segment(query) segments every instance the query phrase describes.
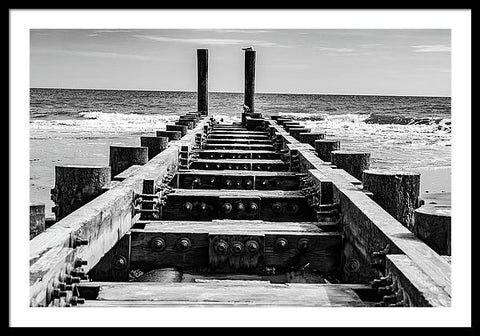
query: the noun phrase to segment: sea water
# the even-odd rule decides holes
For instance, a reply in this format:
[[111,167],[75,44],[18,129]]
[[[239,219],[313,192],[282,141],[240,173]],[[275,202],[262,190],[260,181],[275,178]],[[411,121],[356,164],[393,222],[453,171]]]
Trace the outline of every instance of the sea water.
[[[31,88],[30,96],[30,200],[45,203],[47,214],[51,214],[50,190],[54,185],[54,165],[73,164],[108,165],[110,145],[140,145],[139,135],[155,135],[155,130],[165,129],[165,124],[177,120],[178,116],[197,109],[196,92],[65,89],[41,89]],[[325,131],[328,137],[341,140],[341,149],[371,152],[371,167],[400,170],[410,170],[422,172],[422,179],[433,170],[447,170],[448,174],[441,174],[441,180],[436,179],[437,189],[449,191],[449,169],[451,162],[451,97],[375,96],[361,95],[281,94],[255,94],[255,111],[268,115],[281,115],[292,117],[314,131]],[[214,93],[209,93],[209,114],[227,123],[240,121],[243,103],[243,93]]]

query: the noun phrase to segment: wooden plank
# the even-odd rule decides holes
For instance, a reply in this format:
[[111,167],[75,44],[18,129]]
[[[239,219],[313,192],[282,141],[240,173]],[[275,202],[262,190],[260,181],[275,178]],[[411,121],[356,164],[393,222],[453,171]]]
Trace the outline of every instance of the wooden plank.
[[267,133],[259,134],[248,134],[242,133],[244,134],[238,134],[233,132],[231,133],[210,133],[206,138],[211,140],[218,139],[239,139],[260,140],[269,140],[269,137],[265,134]]
[[195,159],[191,161],[189,168],[194,169],[202,169],[225,170],[254,170],[258,171],[262,170],[273,171],[288,171],[289,165],[280,160],[270,160],[248,159],[224,159],[220,160],[208,159]]
[[387,255],[386,264],[387,275],[388,273],[395,282],[398,288],[403,289],[408,301],[411,306],[422,307],[449,307],[451,304],[451,297],[435,283],[433,279],[420,269],[408,256],[401,254],[393,254]]
[[259,159],[263,160],[270,159],[279,159],[281,156],[281,154],[276,152],[263,150],[202,150],[195,152],[198,157],[202,159]]
[[[308,265],[312,269],[322,272],[334,273],[338,271],[341,246],[341,234],[334,232],[324,232],[318,223],[278,223],[255,221],[218,220],[211,222],[178,222],[172,221],[148,222],[131,229],[132,243],[132,250],[131,255],[133,268],[137,267],[150,269],[156,267],[180,266],[200,267],[205,266],[205,257],[215,258],[209,262],[220,269],[225,270],[224,263],[228,264],[227,270],[237,267],[244,270],[249,269],[245,264],[239,265],[240,262],[246,262],[244,257],[232,261],[227,253],[224,259],[216,260],[212,244],[217,239],[222,239],[231,244],[235,240],[244,242],[255,237],[261,240],[259,244],[262,251],[262,260],[251,261],[252,265],[259,261],[260,265],[251,267],[256,271],[263,265],[280,269],[286,269]],[[175,251],[175,241],[180,237],[188,237],[192,243],[192,250],[180,257],[178,251]],[[159,237],[164,239],[166,246],[165,250],[160,252],[152,250],[152,242]],[[286,240],[288,244],[285,249],[280,251],[276,246],[277,240],[281,238]],[[308,246],[306,250],[302,250],[299,244],[300,240],[307,240]]]
[[173,305],[192,306],[291,306],[318,307],[363,307],[369,305],[360,299],[353,289],[343,285],[317,284],[273,284],[262,281],[234,281],[225,280],[196,283],[173,283],[160,286],[154,283],[137,283],[133,282],[127,283],[91,283],[85,286],[100,287],[97,300],[87,300],[83,307],[118,307],[169,306]]
[[260,140],[254,139],[245,139],[243,136],[242,138],[234,139],[209,139],[208,138],[207,143],[212,145],[225,144],[242,144],[255,145],[259,145],[264,144],[262,145],[267,145],[272,143],[272,141],[268,139],[258,139]]
[[35,305],[45,301],[46,287],[52,275],[48,268],[50,264],[48,260],[50,251],[69,246],[75,237],[88,241],[88,245],[77,247],[74,254],[89,263],[84,267],[87,272],[111,249],[133,224],[136,218],[133,211],[134,193],[140,193],[144,179],[154,179],[160,183],[166,173],[176,170],[178,163],[178,154],[182,145],[194,143],[196,133],[203,132],[203,125],[207,123],[203,120],[196,129],[192,130],[181,140],[170,142],[170,147],[145,164],[132,176],[126,179],[74,212],[64,218],[34,238],[30,242],[30,274],[31,304]]
[[207,143],[204,145],[204,149],[218,149],[237,150],[235,149],[244,150],[269,150],[273,151],[274,149],[273,145],[269,144],[254,144],[250,145],[246,144],[237,144],[239,143],[229,144]]

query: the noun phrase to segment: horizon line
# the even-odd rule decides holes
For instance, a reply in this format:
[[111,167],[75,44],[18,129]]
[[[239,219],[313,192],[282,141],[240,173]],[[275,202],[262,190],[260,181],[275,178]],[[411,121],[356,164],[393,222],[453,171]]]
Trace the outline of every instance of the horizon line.
[[[443,98],[451,98],[451,95],[428,95],[412,94],[408,95],[404,94],[388,94],[356,93],[308,93],[280,92],[255,92],[255,94],[272,94],[295,95],[313,95],[354,96],[374,96],[397,97],[420,97]],[[198,91],[186,90],[177,90],[143,89],[129,89],[107,88],[77,88],[55,87],[29,87],[29,89],[49,89],[72,90],[94,90],[117,91],[137,91],[160,92],[178,92],[195,93]],[[233,91],[208,91],[208,93],[227,93],[242,94],[245,92]]]

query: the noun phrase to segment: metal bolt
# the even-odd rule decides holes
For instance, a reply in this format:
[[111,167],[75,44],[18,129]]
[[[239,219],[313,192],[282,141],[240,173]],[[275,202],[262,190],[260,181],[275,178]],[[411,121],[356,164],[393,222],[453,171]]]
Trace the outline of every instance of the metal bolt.
[[84,298],[80,298],[76,296],[72,296],[72,298],[70,300],[70,304],[75,305],[79,304],[83,304],[85,303],[85,299]]
[[195,177],[192,183],[194,186],[199,186],[201,183],[201,181],[199,177]]
[[74,267],[77,268],[75,267],[80,267],[84,265],[87,265],[87,260],[84,260],[80,258],[77,258],[74,263]]
[[188,238],[184,237],[181,237],[177,242],[177,249],[181,251],[181,252],[185,252],[189,250],[191,247],[191,242]]
[[283,209],[283,207],[281,203],[280,203],[277,202],[272,205],[272,210],[276,213],[280,213]]
[[301,252],[306,252],[310,247],[310,243],[308,239],[304,238],[303,238],[298,241],[298,250]]
[[246,170],[248,170],[248,165],[243,165],[243,169]]
[[230,213],[232,210],[232,205],[229,203],[224,203],[222,206],[222,208],[223,212],[228,213]]
[[298,213],[299,209],[298,205],[296,204],[291,204],[287,207],[289,207],[291,213]]
[[262,181],[262,185],[264,186],[268,186],[269,184],[269,183],[268,179],[266,179]]
[[213,176],[210,180],[210,184],[214,185],[213,184],[217,181],[216,180]]
[[204,166],[205,169],[208,169],[209,168],[209,164],[205,163]]
[[118,257],[117,255],[113,261],[113,265],[115,269],[120,270],[125,269],[127,266],[128,262],[124,256],[119,255]]
[[214,248],[215,252],[220,255],[224,255],[227,251],[228,249],[228,245],[226,241],[222,240],[217,240],[214,246]]
[[79,246],[86,245],[88,245],[88,240],[83,239],[76,237],[75,237],[73,241],[73,248],[75,248]]
[[236,256],[237,256],[243,253],[244,247],[243,243],[239,242],[234,242],[231,246],[231,253]]
[[59,289],[62,291],[71,291],[73,290],[73,286],[71,284],[67,284],[63,282],[62,282],[57,285],[59,285]]
[[225,183],[226,187],[228,187],[228,188],[232,186],[232,181],[229,179],[227,179]]
[[208,205],[204,202],[203,201],[200,205],[200,209],[202,212],[206,212],[208,208]]
[[150,245],[152,250],[159,252],[164,250],[166,246],[165,240],[161,237],[154,237],[151,241]]
[[188,212],[191,212],[193,209],[193,204],[190,202],[186,202],[184,205],[184,210]]
[[253,202],[250,202],[249,205],[249,210],[252,212],[257,212],[258,208],[258,207],[257,203]]
[[237,205],[237,211],[242,212],[245,210],[245,205],[241,202],[240,201]]
[[228,169],[231,170],[232,170],[233,167],[232,164],[228,164]]
[[275,242],[275,250],[279,251],[280,252],[285,252],[288,248],[288,240],[284,238],[278,238]]
[[80,277],[72,276],[68,275],[63,279],[65,279],[65,283],[69,284],[80,283],[81,279]]
[[86,273],[84,271],[74,270],[70,273],[70,274],[75,277],[79,277],[81,279],[86,279],[87,277]]
[[61,290],[57,288],[56,287],[53,291],[53,297],[56,298],[65,297],[67,296],[67,292],[65,290]]
[[245,243],[245,249],[248,254],[255,254],[259,252],[260,247],[257,241],[253,240],[250,240]]
[[216,168],[219,169],[221,168],[221,165],[220,164],[216,164]]
[[248,187],[251,187],[253,183],[251,180],[246,180],[245,184],[247,188]]
[[238,180],[237,179],[236,184],[237,187],[241,187],[242,183],[242,180]]

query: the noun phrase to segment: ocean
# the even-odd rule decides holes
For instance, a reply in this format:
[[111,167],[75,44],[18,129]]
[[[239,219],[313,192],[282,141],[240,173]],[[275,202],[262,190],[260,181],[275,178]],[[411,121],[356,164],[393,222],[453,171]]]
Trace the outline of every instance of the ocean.
[[[268,115],[278,114],[293,117],[315,131],[325,131],[328,138],[340,139],[342,149],[369,151],[372,159],[371,168],[420,171],[422,175],[422,192],[450,191],[451,141],[451,98],[446,97],[382,96],[352,95],[293,94],[255,94],[255,111]],[[31,88],[30,96],[30,201],[46,203],[46,215],[51,215],[50,189],[54,186],[54,165],[73,164],[108,165],[110,145],[139,145],[139,135],[154,135],[156,130],[165,129],[165,124],[175,120],[179,115],[197,110],[196,92],[99,90],[89,89],[43,89]],[[209,93],[209,114],[227,122],[240,121],[243,103],[243,93],[214,93]],[[436,176],[433,183],[427,176]],[[438,174],[440,170],[448,173]]]

